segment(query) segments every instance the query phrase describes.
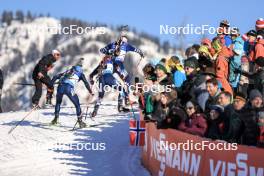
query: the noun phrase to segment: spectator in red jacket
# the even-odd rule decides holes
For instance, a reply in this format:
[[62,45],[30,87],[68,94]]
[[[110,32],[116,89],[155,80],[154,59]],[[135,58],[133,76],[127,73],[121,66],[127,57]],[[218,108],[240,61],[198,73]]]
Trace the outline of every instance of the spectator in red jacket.
[[224,46],[223,46],[217,58],[216,63],[216,72],[217,80],[221,82],[223,89],[231,94],[233,94],[233,90],[228,81],[229,73],[229,59],[232,55],[233,54],[231,50],[228,48]]
[[191,100],[192,101],[188,101],[185,106],[185,110],[187,114],[188,118],[183,122],[180,124],[178,128],[183,131],[194,135],[198,135],[202,137],[203,137],[207,129],[207,124],[205,119],[205,115],[201,113],[199,113],[199,106],[195,101]]
[[257,39],[255,47],[255,55],[254,60],[255,60],[260,57],[264,57],[264,29],[257,32]]

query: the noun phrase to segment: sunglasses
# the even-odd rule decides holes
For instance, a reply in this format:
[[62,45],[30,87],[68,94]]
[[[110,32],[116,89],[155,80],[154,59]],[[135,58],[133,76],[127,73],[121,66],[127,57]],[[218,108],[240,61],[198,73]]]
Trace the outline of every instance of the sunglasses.
[[191,110],[195,108],[193,107],[187,107],[184,109],[189,110]]

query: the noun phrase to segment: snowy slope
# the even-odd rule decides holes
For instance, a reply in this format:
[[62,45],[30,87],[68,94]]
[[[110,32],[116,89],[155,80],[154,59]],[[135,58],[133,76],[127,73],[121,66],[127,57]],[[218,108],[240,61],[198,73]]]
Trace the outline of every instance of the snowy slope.
[[[3,88],[2,101],[2,107],[5,112],[12,110],[19,110],[31,107],[31,98],[34,92],[34,87],[28,86],[18,86],[13,83],[33,83],[32,77],[31,75],[34,67],[37,63],[39,59],[45,55],[50,53],[52,49],[58,49],[62,51],[63,58],[55,64],[55,66],[50,75],[51,76],[63,71],[70,66],[76,64],[76,63],[80,57],[85,57],[85,62],[84,66],[86,76],[88,76],[100,61],[103,55],[99,53],[99,49],[105,46],[110,41],[103,41],[107,39],[99,39],[102,38],[108,38],[112,41],[115,41],[119,35],[119,31],[115,31],[110,28],[106,28],[106,33],[102,35],[94,32],[87,33],[80,35],[55,35],[51,32],[45,29],[50,26],[58,26],[61,22],[60,20],[53,18],[41,17],[29,22],[21,23],[14,20],[10,26],[0,26],[0,67],[4,73],[4,79],[5,83]],[[140,58],[139,54],[128,54],[125,63],[129,73],[133,76],[142,76],[142,68],[150,59],[155,58],[167,57],[169,55],[173,54],[173,51],[166,53],[159,51],[159,46],[154,42],[149,39],[142,37],[132,32],[127,32],[129,42],[137,39],[141,42],[136,47],[140,48],[145,53],[145,58],[137,69]],[[87,98],[88,93],[86,90],[80,100],[83,101]],[[82,90],[83,86],[78,89]]]
[[[87,118],[85,122],[90,125],[99,125],[79,130],[73,132],[69,131],[76,122],[75,108],[69,106],[62,108],[60,119],[61,127],[51,127],[47,125],[53,118],[53,109],[44,109],[35,111],[15,130],[9,135],[7,134],[11,127],[19,121],[28,112],[12,112],[1,114],[0,119],[0,174],[2,176],[48,176],[87,175],[99,176],[106,175],[127,176],[138,175],[142,176],[150,174],[140,165],[140,148],[133,147],[129,146],[128,127],[129,114],[118,114],[116,108],[116,102],[106,101],[99,110],[99,115],[93,120]],[[92,105],[89,105],[88,113],[92,111]],[[82,106],[84,113],[87,106]],[[93,150],[89,150],[92,146]]]

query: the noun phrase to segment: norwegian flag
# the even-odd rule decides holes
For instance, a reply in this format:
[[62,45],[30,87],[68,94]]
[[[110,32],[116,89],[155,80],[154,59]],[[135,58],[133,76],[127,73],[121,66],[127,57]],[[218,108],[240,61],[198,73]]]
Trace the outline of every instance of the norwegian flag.
[[129,123],[130,129],[129,128],[130,138],[130,145],[137,146],[144,146],[145,140],[145,121],[142,120],[130,119]]

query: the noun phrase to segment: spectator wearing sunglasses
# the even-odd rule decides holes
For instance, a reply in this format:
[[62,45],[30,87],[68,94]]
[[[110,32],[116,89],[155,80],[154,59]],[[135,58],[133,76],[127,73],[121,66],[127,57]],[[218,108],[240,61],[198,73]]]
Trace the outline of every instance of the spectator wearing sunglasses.
[[185,110],[188,117],[186,120],[179,125],[179,130],[195,135],[197,135],[203,137],[207,129],[207,123],[205,119],[205,115],[201,113],[199,113],[200,109],[198,104],[195,101],[191,100],[192,101],[188,101],[185,106]]

